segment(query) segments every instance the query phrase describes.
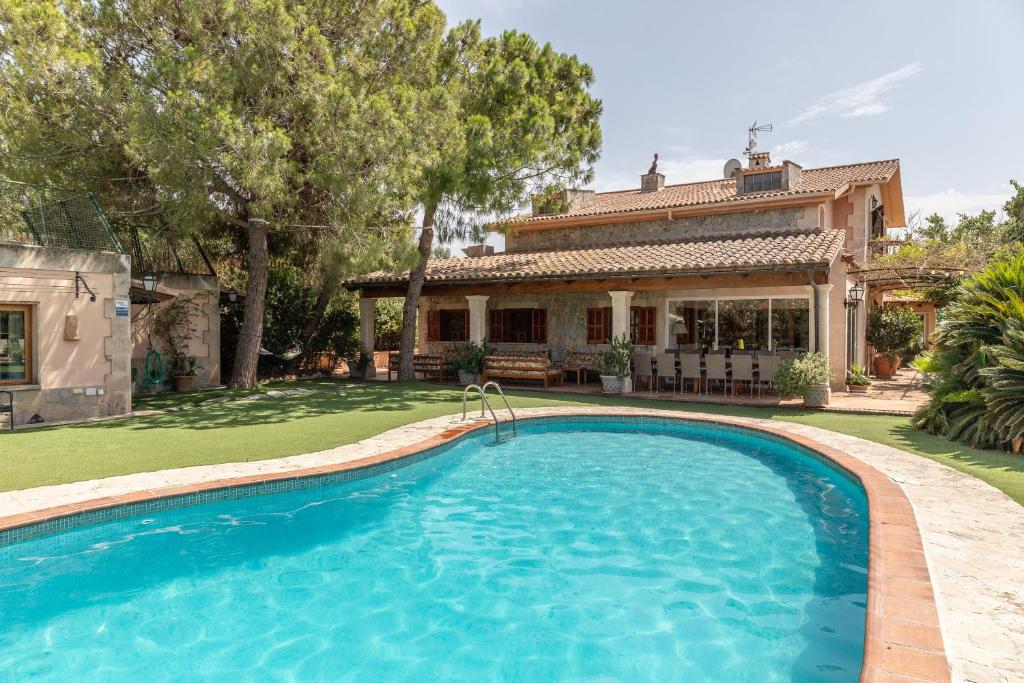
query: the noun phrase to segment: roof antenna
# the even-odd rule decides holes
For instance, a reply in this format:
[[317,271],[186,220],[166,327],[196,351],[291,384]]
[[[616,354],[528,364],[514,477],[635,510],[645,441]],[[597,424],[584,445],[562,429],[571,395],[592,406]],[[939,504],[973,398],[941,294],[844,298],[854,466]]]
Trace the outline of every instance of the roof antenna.
[[764,124],[759,127],[756,119],[748,129],[748,145],[745,151],[745,155],[749,157],[754,154],[757,146],[757,132],[770,132],[774,129],[771,123]]

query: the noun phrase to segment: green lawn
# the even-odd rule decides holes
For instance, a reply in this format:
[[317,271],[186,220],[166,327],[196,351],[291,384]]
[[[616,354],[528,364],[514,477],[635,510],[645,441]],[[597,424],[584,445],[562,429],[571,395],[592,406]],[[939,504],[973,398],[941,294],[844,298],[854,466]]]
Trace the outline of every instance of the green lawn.
[[[355,383],[321,380],[282,384],[323,390],[304,396],[193,406],[213,396],[244,392],[200,392],[184,395],[165,395],[136,399],[136,409],[192,406],[187,409],[153,416],[21,431],[0,435],[0,490],[10,490],[176,467],[279,457],[323,449],[353,442],[404,424],[461,410],[461,389],[421,383]],[[983,479],[1024,505],[1024,458],[1000,452],[977,450],[912,429],[906,417],[829,413],[778,408],[745,408],[672,403],[644,400],[515,391],[509,394],[513,407],[588,405],[631,405],[775,419],[815,426],[876,441],[928,457]]]

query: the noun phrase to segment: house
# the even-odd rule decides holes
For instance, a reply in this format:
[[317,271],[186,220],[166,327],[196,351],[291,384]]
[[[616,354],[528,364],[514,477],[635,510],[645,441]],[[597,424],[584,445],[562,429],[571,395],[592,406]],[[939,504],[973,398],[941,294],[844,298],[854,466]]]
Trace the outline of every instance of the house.
[[[727,164],[722,179],[671,185],[655,167],[640,177],[638,186],[608,193],[576,189],[534,198],[531,212],[492,227],[506,232],[505,252],[431,261],[420,301],[419,350],[432,353],[448,342],[489,340],[501,350],[549,352],[554,361],[569,351],[601,350],[611,336],[629,335],[635,343],[653,351],[723,349],[820,351],[828,356],[841,384],[843,369],[853,362],[866,363],[864,332],[867,305],[859,305],[848,295],[877,240],[885,238],[888,230],[905,224],[899,161],[895,159],[807,169],[792,161],[773,162],[767,152],[751,152],[746,167],[734,160]],[[404,295],[406,275],[378,272],[348,283],[362,298],[363,350],[372,349],[373,299]]]
[[[220,384],[219,307],[221,293],[216,275],[197,243],[149,233],[141,240],[135,226],[112,225],[91,194],[3,181],[0,185],[0,393],[0,429],[10,426],[8,395],[13,397],[15,427],[30,423],[70,422],[131,412],[133,391],[158,391],[170,387],[166,342],[153,333],[152,322],[158,310],[176,300],[191,300],[186,325],[192,330],[187,352],[199,358],[195,388]],[[161,373],[146,373],[147,362]]]

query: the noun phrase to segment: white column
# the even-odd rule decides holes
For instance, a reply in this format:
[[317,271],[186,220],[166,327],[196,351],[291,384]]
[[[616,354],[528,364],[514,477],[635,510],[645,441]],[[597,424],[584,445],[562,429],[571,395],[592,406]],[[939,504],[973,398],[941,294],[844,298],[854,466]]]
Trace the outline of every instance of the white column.
[[360,318],[360,349],[362,353],[367,354],[371,357],[371,361],[366,370],[366,377],[375,377],[376,373],[376,369],[372,359],[375,345],[375,305],[376,299],[372,298],[359,298]]
[[489,297],[485,295],[466,295],[469,307],[469,340],[478,344],[482,344],[486,336],[486,304]]
[[830,298],[830,293],[833,287],[833,284],[814,284],[817,294],[818,305],[817,326],[817,350],[830,358],[829,348],[830,326],[831,321],[829,304]]
[[612,301],[612,336],[618,338],[624,335],[628,338],[629,332],[629,321],[630,305],[633,294],[631,291],[608,291]]

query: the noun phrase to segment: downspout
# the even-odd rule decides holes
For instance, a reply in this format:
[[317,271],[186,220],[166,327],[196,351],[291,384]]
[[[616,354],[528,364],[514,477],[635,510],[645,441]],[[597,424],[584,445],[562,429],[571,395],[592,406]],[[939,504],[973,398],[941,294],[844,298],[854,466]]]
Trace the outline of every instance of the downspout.
[[818,292],[813,278],[814,270],[807,270],[808,284],[812,289],[814,317],[815,324],[812,331],[813,335],[813,350],[816,354],[819,350],[819,336],[818,331],[821,325],[819,318],[819,301]]

